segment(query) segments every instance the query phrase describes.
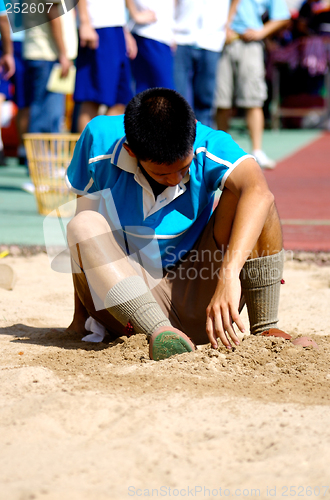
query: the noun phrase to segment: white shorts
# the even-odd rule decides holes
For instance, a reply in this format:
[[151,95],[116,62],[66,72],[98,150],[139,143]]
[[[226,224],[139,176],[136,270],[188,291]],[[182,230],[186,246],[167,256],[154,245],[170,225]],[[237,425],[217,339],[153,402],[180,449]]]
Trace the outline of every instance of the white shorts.
[[215,99],[215,107],[223,109],[230,109],[234,105],[243,108],[253,108],[257,107],[261,108],[267,98],[267,88],[265,80],[265,73],[263,44],[259,42],[251,42],[247,43],[238,39],[225,47],[218,65]]

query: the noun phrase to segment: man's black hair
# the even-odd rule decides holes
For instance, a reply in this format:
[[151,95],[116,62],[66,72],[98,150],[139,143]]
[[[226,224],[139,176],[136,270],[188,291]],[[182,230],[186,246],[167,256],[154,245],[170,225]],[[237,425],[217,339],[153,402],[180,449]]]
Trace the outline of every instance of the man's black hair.
[[144,91],[134,96],[127,106],[124,119],[126,137],[128,145],[139,160],[169,165],[177,161],[187,158],[192,149],[196,134],[196,124],[194,112],[186,100],[176,91],[165,88],[152,88]]

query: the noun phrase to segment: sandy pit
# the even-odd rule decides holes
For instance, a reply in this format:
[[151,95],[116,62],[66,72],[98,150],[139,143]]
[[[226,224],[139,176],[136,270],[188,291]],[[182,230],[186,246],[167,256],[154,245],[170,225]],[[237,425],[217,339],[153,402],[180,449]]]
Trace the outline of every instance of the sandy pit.
[[[0,290],[1,309],[0,314],[0,500],[113,500],[131,498],[280,498],[285,497],[330,498],[330,267],[316,258],[287,259],[281,297],[279,326],[294,337],[307,336],[317,342],[318,348],[297,346],[282,338],[245,336],[239,347],[229,353],[223,346],[216,351],[205,345],[195,352],[156,362],[149,360],[147,343],[142,335],[94,344],[82,342],[78,335],[66,335],[65,328],[71,321],[73,307],[71,275],[51,271],[46,254],[9,256],[2,260],[14,268],[18,277],[14,291]],[[248,326],[247,313],[243,311],[243,322]]]

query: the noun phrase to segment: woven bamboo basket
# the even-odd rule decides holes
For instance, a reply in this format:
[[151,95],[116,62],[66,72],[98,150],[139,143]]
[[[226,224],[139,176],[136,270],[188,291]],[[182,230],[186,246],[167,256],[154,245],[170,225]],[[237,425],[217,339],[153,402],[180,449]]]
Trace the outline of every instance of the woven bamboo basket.
[[56,215],[55,210],[61,207],[61,216],[68,217],[74,215],[74,210],[75,204],[71,203],[63,207],[67,202],[75,200],[76,195],[70,191],[66,184],[65,180],[66,170],[72,158],[76,143],[80,136],[79,134],[58,134],[30,133],[23,136],[27,157],[30,176],[35,188],[34,194],[37,202],[38,212],[43,215]]

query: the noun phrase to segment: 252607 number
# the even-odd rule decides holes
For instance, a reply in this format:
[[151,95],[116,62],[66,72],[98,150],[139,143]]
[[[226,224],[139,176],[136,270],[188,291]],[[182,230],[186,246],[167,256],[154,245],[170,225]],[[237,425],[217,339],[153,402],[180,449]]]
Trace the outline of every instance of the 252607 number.
[[[29,13],[41,13],[39,14],[45,13],[43,12],[49,13],[51,8],[53,5],[53,3],[46,3],[42,2],[36,3],[22,3],[22,4],[15,2],[17,3],[6,3],[6,9],[8,14],[11,13],[17,13],[15,14],[22,13],[20,14]],[[47,11],[47,6],[49,6]]]

